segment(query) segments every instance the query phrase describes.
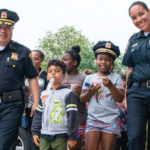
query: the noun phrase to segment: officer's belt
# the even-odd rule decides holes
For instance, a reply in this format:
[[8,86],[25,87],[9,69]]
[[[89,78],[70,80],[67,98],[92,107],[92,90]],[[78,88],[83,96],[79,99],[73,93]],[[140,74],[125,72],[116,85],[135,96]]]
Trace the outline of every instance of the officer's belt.
[[150,80],[146,80],[148,81],[134,81],[132,85],[138,86],[141,87],[145,87],[150,88]]
[[22,91],[20,90],[13,90],[15,91],[3,92],[1,97],[0,95],[0,104],[2,102],[6,102],[17,101],[22,100]]

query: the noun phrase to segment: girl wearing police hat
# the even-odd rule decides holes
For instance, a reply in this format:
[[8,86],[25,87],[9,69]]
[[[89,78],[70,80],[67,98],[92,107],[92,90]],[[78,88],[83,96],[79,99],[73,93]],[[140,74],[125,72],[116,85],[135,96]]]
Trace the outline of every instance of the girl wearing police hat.
[[[127,77],[128,81],[127,98],[127,117],[128,139],[128,146],[129,150],[145,150],[146,130],[146,124],[149,119],[150,121],[150,33],[150,10],[144,2],[140,1],[135,1],[137,2],[132,3],[129,9],[129,15],[133,23],[140,31],[132,36],[129,40],[129,43],[123,58],[123,65],[127,66],[128,68]],[[150,136],[150,132],[149,130],[149,134]],[[130,72],[130,77],[129,75]]]
[[112,64],[113,66],[115,60],[119,55],[120,54],[119,47],[114,45],[112,42],[108,41],[100,41],[94,46],[93,50],[96,58],[96,63],[98,68],[98,72],[94,74],[90,75],[87,76],[85,80],[83,85],[82,90],[80,97],[81,102],[89,102],[88,108],[88,112],[86,130],[86,149],[91,150],[98,150],[100,144],[102,150],[113,150],[115,140],[118,135],[120,135],[119,122],[119,114],[120,116],[119,110],[117,106],[117,102],[121,103],[124,97],[124,93],[121,76],[115,73],[112,73]]

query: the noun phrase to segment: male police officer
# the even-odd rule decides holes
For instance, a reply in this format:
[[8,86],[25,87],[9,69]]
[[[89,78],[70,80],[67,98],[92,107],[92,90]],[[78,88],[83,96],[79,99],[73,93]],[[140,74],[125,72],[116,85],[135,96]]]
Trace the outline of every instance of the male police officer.
[[32,63],[31,56],[30,57],[31,52],[28,48],[11,40],[12,36],[12,32],[14,27],[14,25],[19,19],[18,15],[16,13],[6,9],[0,9],[0,150],[14,150],[15,148],[18,134],[18,130],[20,123],[21,118],[23,109],[24,108],[23,101],[23,91],[24,79],[25,77],[29,79],[29,81],[33,95],[34,101],[34,103],[32,107],[31,116],[32,116],[34,111],[38,104],[39,96],[39,90],[37,78],[37,73]]

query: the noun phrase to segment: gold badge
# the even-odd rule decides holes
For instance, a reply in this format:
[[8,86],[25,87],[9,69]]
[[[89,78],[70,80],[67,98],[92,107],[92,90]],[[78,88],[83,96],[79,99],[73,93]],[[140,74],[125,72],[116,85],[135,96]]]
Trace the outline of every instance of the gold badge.
[[107,48],[111,48],[111,43],[107,42],[105,46]]
[[18,56],[20,56],[16,53],[12,53],[11,58],[13,60],[18,60]]
[[3,11],[2,10],[1,17],[1,18],[6,19],[7,17],[7,12]]

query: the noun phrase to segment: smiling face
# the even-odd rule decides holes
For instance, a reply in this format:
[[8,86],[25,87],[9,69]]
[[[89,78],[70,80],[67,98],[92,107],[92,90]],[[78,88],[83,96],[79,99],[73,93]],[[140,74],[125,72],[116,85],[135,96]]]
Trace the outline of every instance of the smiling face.
[[42,62],[43,62],[43,57],[42,59],[39,52],[33,51],[32,54],[32,56],[36,69],[39,69]]
[[110,74],[112,65],[114,61],[110,55],[101,53],[102,54],[98,54],[96,59],[96,63],[98,67],[99,71],[101,75],[106,75]]
[[145,32],[150,32],[150,10],[146,10],[142,5],[136,4],[138,5],[133,5],[131,8],[129,13],[134,25],[141,30]]
[[6,46],[8,44],[12,37],[13,26],[1,25],[0,26],[0,46]]

